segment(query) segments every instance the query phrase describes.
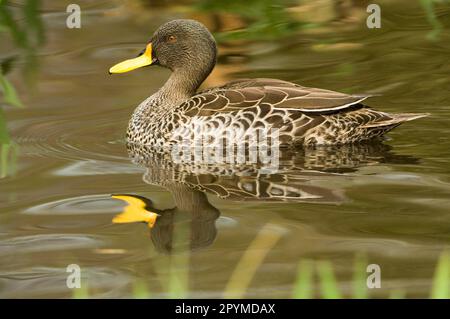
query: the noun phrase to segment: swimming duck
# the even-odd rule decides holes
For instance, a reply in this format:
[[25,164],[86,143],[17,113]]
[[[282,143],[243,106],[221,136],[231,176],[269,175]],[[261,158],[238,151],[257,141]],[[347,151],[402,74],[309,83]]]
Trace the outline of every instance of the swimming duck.
[[[372,109],[362,103],[370,95],[350,95],[323,89],[306,87],[282,80],[261,78],[235,80],[222,86],[211,88],[198,92],[198,88],[215,67],[217,52],[216,43],[212,35],[204,25],[194,20],[180,19],[167,22],[158,28],[145,48],[138,57],[117,64],[110,68],[110,74],[127,72],[144,66],[157,65],[170,69],[172,73],[164,85],[155,93],[142,102],[135,110],[129,122],[127,133],[128,142],[160,148],[170,147],[181,138],[193,140],[200,131],[203,137],[207,136],[206,143],[213,145],[228,137],[228,143],[247,143],[256,129],[276,130],[280,146],[297,146],[330,145],[352,143],[373,139],[381,136],[402,123],[423,117],[427,115],[410,113],[390,114]],[[228,134],[231,128],[234,134]]]

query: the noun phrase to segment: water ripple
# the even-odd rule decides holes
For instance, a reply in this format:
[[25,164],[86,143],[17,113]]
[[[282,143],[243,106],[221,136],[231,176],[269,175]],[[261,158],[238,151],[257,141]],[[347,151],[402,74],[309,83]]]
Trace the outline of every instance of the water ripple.
[[66,198],[59,200],[48,202],[28,208],[24,211],[25,214],[38,215],[73,215],[96,214],[111,214],[111,212],[118,209],[123,206],[120,202],[112,200],[109,194],[100,195],[88,195],[76,197]]
[[31,253],[70,249],[91,248],[102,246],[102,241],[96,236],[92,236],[84,234],[63,234],[40,234],[8,238],[0,241],[0,255],[2,256],[14,254],[18,251],[22,253]]

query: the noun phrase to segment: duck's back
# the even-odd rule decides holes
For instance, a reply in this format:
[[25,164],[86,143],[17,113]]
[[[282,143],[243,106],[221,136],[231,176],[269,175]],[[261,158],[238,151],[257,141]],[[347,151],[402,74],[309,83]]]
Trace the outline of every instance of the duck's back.
[[154,134],[158,132],[160,146],[171,144],[181,140],[194,140],[199,137],[210,146],[226,139],[233,144],[251,141],[257,132],[265,131],[266,135],[275,132],[281,146],[300,145],[327,145],[351,143],[372,139],[381,136],[403,122],[426,116],[426,114],[391,114],[378,111],[361,104],[370,95],[352,95],[321,89],[304,87],[293,83],[274,79],[245,79],[233,81],[223,86],[209,89],[200,92],[167,113],[161,119],[155,119],[147,134]]

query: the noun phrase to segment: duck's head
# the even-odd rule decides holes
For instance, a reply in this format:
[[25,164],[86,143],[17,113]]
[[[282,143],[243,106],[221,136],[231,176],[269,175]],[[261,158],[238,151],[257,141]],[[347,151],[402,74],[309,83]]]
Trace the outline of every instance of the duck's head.
[[159,27],[153,35],[150,41],[138,57],[121,62],[110,68],[109,73],[123,73],[134,70],[141,67],[153,65],[159,65],[168,68],[176,73],[186,73],[191,76],[196,77],[206,77],[212,70],[216,61],[216,44],[214,38],[204,25],[194,20],[181,19],[168,22]]

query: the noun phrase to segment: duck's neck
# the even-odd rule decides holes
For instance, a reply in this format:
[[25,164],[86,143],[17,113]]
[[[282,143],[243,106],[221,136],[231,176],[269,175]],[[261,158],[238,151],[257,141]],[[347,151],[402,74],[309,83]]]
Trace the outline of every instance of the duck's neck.
[[205,79],[207,75],[203,77],[198,76],[194,76],[189,70],[175,70],[171,75],[164,85],[158,90],[157,95],[165,100],[165,104],[170,104],[175,106],[181,102],[193,96],[196,92],[198,88]]
[[182,103],[194,95],[199,87],[211,72],[215,64],[215,54],[203,60],[201,57],[193,60],[185,67],[173,70],[169,78],[163,86],[153,95],[147,100],[145,113],[150,114],[158,114],[169,112],[173,110]]

